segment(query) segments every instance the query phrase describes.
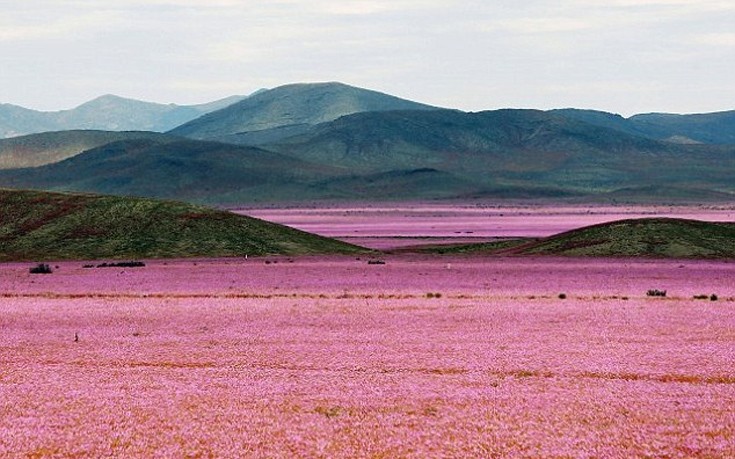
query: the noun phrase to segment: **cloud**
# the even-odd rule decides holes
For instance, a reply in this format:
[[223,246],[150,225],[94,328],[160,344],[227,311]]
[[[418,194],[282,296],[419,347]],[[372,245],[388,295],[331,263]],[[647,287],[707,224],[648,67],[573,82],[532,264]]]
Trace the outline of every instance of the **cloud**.
[[726,32],[722,33],[709,33],[700,35],[694,37],[694,41],[701,44],[710,46],[725,47],[735,47],[735,32]]
[[111,12],[97,11],[85,12],[78,14],[63,14],[53,15],[20,10],[22,11],[5,14],[0,19],[0,42],[39,40],[47,40],[72,37],[95,31],[101,31],[109,27],[118,21],[119,17]]
[[491,108],[502,99],[504,105],[566,102],[560,105],[574,105],[574,99],[605,109],[606,101],[614,105],[639,104],[640,93],[632,91],[628,97],[622,87],[647,88],[653,81],[661,99],[668,90],[671,100],[693,101],[691,80],[699,82],[697,97],[704,98],[702,91],[711,91],[710,99],[731,100],[734,95],[726,76],[735,72],[732,56],[735,3],[731,0],[481,0],[120,0],[113,2],[97,0],[0,0],[0,101],[62,109],[105,92],[168,102],[202,101],[296,81],[339,80],[437,104],[468,109]]

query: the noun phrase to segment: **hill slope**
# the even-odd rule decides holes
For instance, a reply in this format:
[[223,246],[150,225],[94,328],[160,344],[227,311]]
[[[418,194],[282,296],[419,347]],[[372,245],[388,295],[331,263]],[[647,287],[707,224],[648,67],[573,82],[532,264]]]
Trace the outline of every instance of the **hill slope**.
[[332,177],[335,173],[330,167],[315,165],[293,158],[256,148],[182,139],[171,141],[163,135],[164,142],[154,139],[137,139],[115,142],[90,150],[61,162],[33,168],[0,171],[0,186],[15,188],[28,188],[58,191],[73,191],[150,197],[222,204],[274,200],[286,200],[296,197],[309,199],[308,183]]
[[530,255],[546,255],[620,257],[689,258],[735,258],[735,223],[715,223],[693,220],[669,218],[647,218],[616,221],[582,228],[556,235],[512,249],[508,253]]
[[402,110],[423,110],[435,108],[426,105],[398,98],[390,95],[337,83],[316,83],[312,84],[293,84],[259,92],[244,100],[220,110],[212,112],[172,130],[172,134],[191,138],[224,141],[245,144],[259,144],[273,141],[302,132],[312,125],[334,120],[342,116],[355,113],[371,111]]
[[721,112],[701,114],[678,115],[674,114],[655,113],[634,115],[630,119],[640,130],[651,133],[652,136],[668,139],[690,139],[697,142],[720,144],[735,144],[735,110]]
[[0,169],[6,169],[36,167],[61,161],[88,150],[110,143],[123,140],[146,139],[163,141],[176,139],[174,137],[152,132],[119,132],[87,130],[83,131],[75,131],[71,130],[41,133],[7,139],[0,139]]
[[624,118],[619,115],[593,110],[567,109],[551,110],[551,112],[599,126],[617,130],[623,132],[655,139],[679,143],[735,144],[735,111],[729,111],[712,113],[680,115],[659,113],[641,114],[635,115],[629,118]]
[[365,251],[359,247],[245,216],[184,203],[106,196],[76,195],[28,191],[0,190],[0,260],[26,260],[163,258],[174,257],[213,257],[276,254],[353,253]]
[[310,162],[329,164],[364,174],[400,170],[431,168],[471,181],[491,195],[508,189],[511,196],[515,191],[536,189],[584,194],[608,192],[623,188],[674,187],[735,192],[735,146],[695,145],[679,145],[628,134],[551,113],[534,110],[501,110],[473,113],[444,110],[359,113],[313,127],[307,133],[263,146]]
[[140,131],[164,132],[186,122],[244,99],[247,96],[234,96],[208,103],[196,105],[161,104],[141,101],[110,95],[105,95],[83,104],[73,109],[49,112],[32,110],[8,104],[0,104],[0,139],[50,131],[75,130]]

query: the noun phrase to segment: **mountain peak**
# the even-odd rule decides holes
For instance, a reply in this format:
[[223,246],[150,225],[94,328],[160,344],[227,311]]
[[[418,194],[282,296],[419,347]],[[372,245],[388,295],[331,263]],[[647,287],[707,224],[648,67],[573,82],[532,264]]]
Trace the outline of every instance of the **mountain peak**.
[[278,129],[290,132],[293,127],[314,125],[334,120],[343,116],[362,112],[400,110],[428,110],[437,108],[375,91],[352,86],[339,82],[318,82],[316,83],[294,83],[259,92],[237,103],[199,118],[174,129],[172,133],[196,139],[219,140],[246,132],[268,131]]

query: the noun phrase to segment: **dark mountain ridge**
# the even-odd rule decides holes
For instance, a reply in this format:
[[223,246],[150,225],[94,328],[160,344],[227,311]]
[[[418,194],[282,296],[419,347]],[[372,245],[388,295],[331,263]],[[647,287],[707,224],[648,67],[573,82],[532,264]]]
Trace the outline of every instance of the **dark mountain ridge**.
[[433,168],[476,183],[480,188],[493,189],[512,187],[553,188],[578,193],[597,193],[632,187],[658,185],[703,186],[729,192],[735,191],[735,146],[683,145],[659,141],[593,125],[557,114],[534,110],[505,110],[469,113],[448,110],[374,112],[354,114],[316,126],[306,133],[265,147],[309,162],[329,164],[362,173],[373,173],[399,169]]
[[735,110],[701,114],[688,114],[684,115],[659,113],[639,114],[626,118],[619,115],[599,111],[575,109],[559,109],[552,112],[599,126],[613,129],[630,134],[678,143],[735,144]]

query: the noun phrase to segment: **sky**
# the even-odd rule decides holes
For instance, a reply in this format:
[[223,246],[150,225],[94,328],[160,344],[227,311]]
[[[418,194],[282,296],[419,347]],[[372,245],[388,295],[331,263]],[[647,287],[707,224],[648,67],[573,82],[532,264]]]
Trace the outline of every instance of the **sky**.
[[66,110],[106,93],[160,103],[195,104],[295,82],[338,81],[434,105],[476,111],[503,108],[590,108],[628,115],[646,112],[697,113],[735,109],[735,0],[333,0],[274,0],[270,1],[200,0],[0,0],[0,101],[39,110]]

